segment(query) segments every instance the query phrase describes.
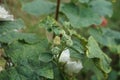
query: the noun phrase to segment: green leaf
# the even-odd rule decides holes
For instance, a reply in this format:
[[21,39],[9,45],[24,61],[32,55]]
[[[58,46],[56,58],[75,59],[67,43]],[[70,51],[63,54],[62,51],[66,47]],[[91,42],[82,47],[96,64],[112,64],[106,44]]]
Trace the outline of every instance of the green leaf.
[[[16,69],[19,75],[24,75],[24,76],[29,78],[30,77],[33,75],[33,71],[35,70],[31,69],[33,68],[29,66],[29,64],[24,65],[26,64],[20,65],[18,63],[18,67],[17,65]],[[11,72],[11,71],[10,70],[10,72]]]
[[87,3],[91,0],[79,0],[79,2],[83,3]]
[[6,32],[0,35],[0,42],[4,43],[8,43],[9,44],[13,42],[14,41],[19,40],[17,39],[21,36],[17,33],[15,32]]
[[34,0],[34,1],[24,4],[22,8],[23,10],[30,14],[37,16],[43,15],[51,13],[55,11],[55,4],[46,0]]
[[21,43],[16,41],[8,46],[10,48],[5,47],[6,55],[10,57],[12,57],[10,58],[14,61],[13,62],[17,63],[18,62],[19,63],[20,61],[20,64],[22,59],[25,60],[24,63],[27,59],[27,58],[31,60],[31,59],[34,60],[38,60],[39,62],[39,55],[47,51],[46,50],[46,49],[48,45],[47,42],[48,44],[47,40],[41,39],[42,41],[38,43],[32,45]]
[[81,60],[83,55],[81,53],[77,52],[71,48],[69,49],[71,54],[70,55],[71,58],[75,60],[79,60],[80,59]]
[[43,68],[39,69],[40,70],[36,72],[38,72],[38,75],[51,79],[54,79],[54,74],[53,69],[51,64],[49,64],[45,66]]
[[101,16],[107,16],[111,17],[113,13],[112,8],[112,3],[106,0],[92,0],[89,4],[94,12],[99,14]]
[[108,80],[117,80],[118,72],[114,70],[113,69],[109,75]]
[[22,40],[23,40],[27,43],[32,44],[39,42],[40,42],[40,37],[38,37],[38,35],[31,33],[20,33],[18,34],[22,36],[17,39]]
[[46,52],[39,55],[39,60],[43,62],[50,62],[52,59],[52,55],[50,53]]
[[81,59],[83,54],[84,54],[84,48],[81,42],[79,42],[81,41],[77,39],[73,39],[73,44],[70,48],[70,50],[69,48],[71,55],[70,53],[71,58],[78,59],[76,58]]
[[17,32],[11,31],[12,32],[8,31],[10,32],[4,32],[4,33],[0,35],[0,42],[5,43],[11,44],[11,43],[15,41],[20,40],[27,43],[31,44],[36,43],[40,41],[38,36],[34,34],[24,33]]
[[23,76],[19,74],[18,73],[15,68],[11,68],[8,72],[9,72],[9,80],[25,80],[27,79]]
[[[40,42],[35,43],[30,45],[31,44],[24,43],[20,41],[15,41],[7,46],[4,46],[4,50],[7,57],[8,56],[11,60],[14,65],[13,67],[8,67],[5,71],[4,69],[5,73],[0,73],[0,76],[1,80],[14,80],[14,79],[21,80],[40,80],[41,78],[40,76],[47,78],[53,79],[53,74],[52,65],[48,63],[49,60],[50,63],[52,56],[48,54],[51,54],[47,52],[46,51],[48,47],[48,41],[45,39],[40,39]],[[47,63],[44,63],[39,60],[40,58],[41,60],[40,56],[43,57],[42,60],[47,60],[43,62],[47,62]],[[47,53],[44,55],[42,54]],[[8,79],[7,78],[8,76]]]
[[99,15],[94,12],[89,8],[81,7],[83,6],[79,7],[71,3],[67,4],[64,4],[61,9],[62,12],[66,15],[69,20],[71,24],[74,28],[87,27],[93,24],[96,24],[97,25],[101,23],[101,19]]
[[65,76],[60,75],[62,74],[59,69],[54,63],[53,66],[54,76],[54,80],[64,80],[63,76],[64,77]]
[[101,44],[108,47],[112,50],[113,50],[113,49],[119,53],[120,53],[119,51],[120,47],[119,49],[120,43],[120,32],[115,31],[107,28],[103,28],[99,29],[89,29],[90,36],[91,34],[95,39],[97,41]]
[[8,80],[9,77],[7,71],[3,70],[5,71],[1,71],[0,74],[0,79],[3,80]]
[[108,73],[112,70],[111,69],[109,65],[110,65],[111,59],[102,51],[93,37],[89,37],[88,42],[88,46],[87,44],[88,51],[86,52],[86,56],[89,58],[94,58],[95,60],[96,65],[100,68],[103,72]]
[[27,78],[26,78],[22,75],[18,74],[18,73],[15,68],[10,68],[10,69],[2,71],[0,74],[0,79],[3,80],[27,80]]
[[97,67],[92,59],[85,57],[83,57],[82,61],[84,70],[90,71],[94,72],[95,76],[97,79],[98,80],[104,80],[105,78],[104,73],[98,68]]
[[10,31],[14,31],[15,29],[18,30],[19,30],[25,27],[24,23],[21,19],[17,19],[19,20],[5,22],[0,22],[0,34]]

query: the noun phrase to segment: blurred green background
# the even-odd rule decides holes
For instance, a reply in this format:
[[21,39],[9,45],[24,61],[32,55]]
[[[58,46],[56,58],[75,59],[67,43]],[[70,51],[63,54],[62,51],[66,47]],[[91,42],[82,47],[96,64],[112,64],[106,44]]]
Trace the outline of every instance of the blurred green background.
[[[30,0],[5,0],[7,1],[2,1],[6,4],[5,6],[10,12],[12,14],[16,17],[14,18],[22,18],[24,20],[26,27],[27,28],[23,31],[28,32],[34,32],[38,34],[40,34],[40,36],[44,36],[45,34],[45,33],[44,29],[40,29],[36,28],[35,24],[36,25],[39,21],[40,19],[40,17],[36,17],[28,14],[23,11],[22,10],[21,8],[22,4],[23,4],[28,1],[32,1]],[[108,80],[120,80],[120,55],[117,53],[110,52],[107,48],[103,48],[104,51],[108,53],[108,54],[112,59],[112,64],[111,62],[112,69],[111,73],[109,75]],[[112,17],[110,18],[108,18],[108,26],[106,27],[110,27],[112,29],[120,32],[120,0],[115,0],[117,1],[113,3],[113,7],[114,13]],[[87,75],[82,75],[81,80],[88,80],[89,76],[89,74]],[[85,77],[87,78],[84,78]]]

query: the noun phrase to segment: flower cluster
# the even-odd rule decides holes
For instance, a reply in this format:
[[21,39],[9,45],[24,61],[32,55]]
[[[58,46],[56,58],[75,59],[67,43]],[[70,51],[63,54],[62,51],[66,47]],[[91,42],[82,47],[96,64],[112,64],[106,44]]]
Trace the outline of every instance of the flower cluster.
[[80,60],[76,61],[71,59],[70,56],[70,51],[71,50],[68,49],[64,50],[61,54],[60,59],[59,57],[59,62],[64,63],[65,63],[64,70],[66,73],[70,75],[76,73],[76,74],[80,72],[79,71],[83,68],[82,63]]
[[9,11],[6,11],[4,7],[0,6],[0,21],[13,21],[14,20],[13,15],[11,15],[7,12]]

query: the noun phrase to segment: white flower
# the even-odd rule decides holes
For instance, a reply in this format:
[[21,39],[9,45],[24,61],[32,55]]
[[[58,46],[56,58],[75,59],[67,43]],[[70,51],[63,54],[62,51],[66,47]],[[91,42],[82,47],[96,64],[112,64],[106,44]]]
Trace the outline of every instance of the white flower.
[[7,12],[9,11],[6,11],[4,7],[0,6],[0,21],[10,21],[8,20],[13,21],[14,20],[13,15],[11,15]]
[[68,61],[66,64],[64,70],[65,68],[65,72],[69,74],[76,73],[76,74],[80,72],[79,71],[83,68],[81,61]]
[[59,57],[59,62],[61,62],[65,63],[69,61],[70,59],[70,53],[69,49],[64,50],[61,54],[60,59]]
[[61,54],[60,59],[59,57],[59,62],[66,63],[64,66],[64,70],[66,74],[67,73],[69,75],[75,74],[79,73],[82,68],[83,68],[82,63],[80,60],[72,60],[70,57],[70,51],[71,50],[68,49],[64,50]]

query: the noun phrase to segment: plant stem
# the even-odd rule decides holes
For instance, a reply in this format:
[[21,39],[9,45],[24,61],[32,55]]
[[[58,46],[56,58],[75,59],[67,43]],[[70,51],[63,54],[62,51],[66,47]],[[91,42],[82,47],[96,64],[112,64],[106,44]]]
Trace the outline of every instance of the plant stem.
[[57,0],[57,4],[55,16],[55,20],[58,21],[59,17],[59,13],[60,3],[61,0]]
[[0,0],[0,3],[2,3],[2,0]]

